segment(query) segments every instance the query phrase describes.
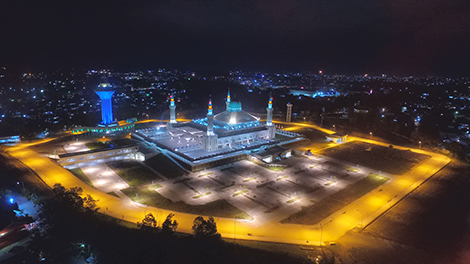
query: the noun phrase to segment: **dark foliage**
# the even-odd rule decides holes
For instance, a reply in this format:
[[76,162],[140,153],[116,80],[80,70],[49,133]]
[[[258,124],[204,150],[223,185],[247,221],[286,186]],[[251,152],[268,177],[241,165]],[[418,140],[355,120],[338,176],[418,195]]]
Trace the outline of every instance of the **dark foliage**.
[[[160,232],[152,232],[140,229],[131,229],[120,225],[118,220],[96,213],[96,208],[92,206],[86,207],[86,198],[80,198],[81,190],[78,188],[66,189],[59,185],[55,185],[53,197],[42,200],[40,217],[42,230],[36,233],[30,249],[36,254],[43,256],[50,263],[67,263],[72,257],[80,257],[87,258],[92,255],[97,263],[124,263],[128,264],[137,263],[141,264],[150,263],[287,263],[300,263],[298,259],[282,254],[271,253],[227,243],[219,239],[207,239],[184,235],[173,235],[178,225],[173,214],[168,215]],[[214,219],[205,220],[199,217],[198,226],[204,234],[213,237],[221,237],[217,232]],[[148,213],[142,223],[153,230],[159,230],[153,216]]]
[[213,217],[209,217],[209,218],[210,219],[206,220],[201,216],[199,216],[194,220],[192,228],[195,237],[203,238],[207,238],[211,237],[216,238],[220,238],[220,234],[217,231],[217,227],[215,221]]

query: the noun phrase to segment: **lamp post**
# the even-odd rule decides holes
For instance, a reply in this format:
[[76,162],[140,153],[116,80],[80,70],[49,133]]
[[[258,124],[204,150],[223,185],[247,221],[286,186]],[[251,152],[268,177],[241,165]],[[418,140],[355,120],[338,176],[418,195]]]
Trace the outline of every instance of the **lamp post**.
[[234,243],[236,239],[236,219],[234,219]]
[[423,142],[419,141],[419,149],[421,149],[421,143]]
[[363,214],[358,208],[357,210],[360,214],[361,212],[361,230],[363,227]]
[[22,181],[18,181],[17,184],[18,186],[20,182],[21,182],[23,190],[23,194],[25,191],[24,183]]
[[370,132],[370,140],[372,140],[372,136],[373,134],[374,133]]
[[322,234],[323,232],[322,225],[320,222],[321,231],[320,242],[319,246],[321,247],[322,243]]
[[334,132],[336,132],[336,129],[334,124],[333,127]]

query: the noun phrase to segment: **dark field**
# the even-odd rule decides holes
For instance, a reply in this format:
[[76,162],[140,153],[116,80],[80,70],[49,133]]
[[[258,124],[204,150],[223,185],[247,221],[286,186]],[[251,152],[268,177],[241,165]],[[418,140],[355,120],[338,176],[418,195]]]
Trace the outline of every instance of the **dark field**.
[[89,142],[84,144],[91,150],[104,149],[109,148],[111,147],[109,143],[95,142]]
[[185,172],[185,171],[178,166],[172,161],[168,158],[162,154],[157,154],[157,155],[145,161],[146,164],[166,177],[171,179],[179,177],[186,173]]
[[281,221],[281,223],[291,223],[312,225],[317,223],[339,210],[350,203],[358,199],[369,192],[388,181],[389,179],[385,177],[377,175],[370,175],[350,185],[336,193],[310,206],[309,206]]
[[155,181],[161,180],[161,178],[146,167],[135,161],[120,161],[116,162],[106,163],[112,169],[123,179],[131,186],[135,186],[148,183]]
[[86,175],[81,168],[76,168],[74,169],[70,169],[69,171],[82,181],[92,187],[94,187],[92,182],[91,181]]
[[469,165],[454,161],[372,224],[362,233],[350,232],[338,241],[338,246],[335,250],[340,256],[342,263],[362,263],[366,264],[379,263],[388,264],[413,263],[424,263],[428,264],[447,263],[459,264],[470,263],[470,226],[469,222],[470,206],[468,202],[470,198],[469,188],[470,184]]
[[350,142],[333,148],[329,148],[322,151],[321,154],[343,161],[353,164],[356,164],[387,173],[400,175],[407,172],[416,165],[429,158],[429,156],[407,151],[360,142]]

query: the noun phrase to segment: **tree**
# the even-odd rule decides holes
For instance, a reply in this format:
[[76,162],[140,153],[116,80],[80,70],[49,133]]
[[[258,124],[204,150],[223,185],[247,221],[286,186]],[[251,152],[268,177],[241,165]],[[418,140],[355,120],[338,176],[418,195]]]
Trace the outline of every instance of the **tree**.
[[199,216],[194,220],[192,228],[193,232],[196,237],[219,237],[220,239],[220,235],[217,231],[217,227],[215,221],[213,217],[209,217],[207,221],[201,216]]
[[145,215],[144,220],[143,218],[142,222],[137,222],[137,226],[141,228],[143,230],[148,230],[153,231],[157,229],[157,222],[153,214],[152,213],[148,213],[150,214]]
[[171,213],[166,217],[166,219],[162,224],[162,232],[167,233],[171,233],[175,232],[178,226],[178,222],[175,220],[172,221],[172,219],[174,215],[175,214]]
[[87,209],[95,212],[99,210],[99,207],[96,206],[96,203],[100,200],[95,200],[91,195],[87,194],[83,199],[83,207]]
[[66,263],[72,256],[76,256],[82,249],[76,245],[82,244],[84,240],[84,236],[92,225],[86,225],[96,222],[97,217],[95,213],[98,209],[96,206],[96,201],[92,196],[88,195],[82,197],[83,190],[79,187],[67,189],[60,184],[55,184],[53,188],[53,192],[51,197],[45,197],[40,200],[40,210],[38,216],[39,219],[38,224],[39,228],[37,228],[30,247],[31,251],[46,258],[52,263]]

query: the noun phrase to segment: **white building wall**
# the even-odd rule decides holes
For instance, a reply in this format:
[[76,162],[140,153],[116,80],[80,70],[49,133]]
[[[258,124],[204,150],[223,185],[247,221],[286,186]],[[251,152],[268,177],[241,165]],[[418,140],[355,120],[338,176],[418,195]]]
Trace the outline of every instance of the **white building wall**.
[[268,140],[269,139],[269,131],[267,130],[262,130],[264,131],[259,131],[255,132],[236,135],[220,138],[217,141],[217,149],[226,148],[228,148],[232,146],[232,144],[237,144],[248,145],[252,142],[262,139]]

